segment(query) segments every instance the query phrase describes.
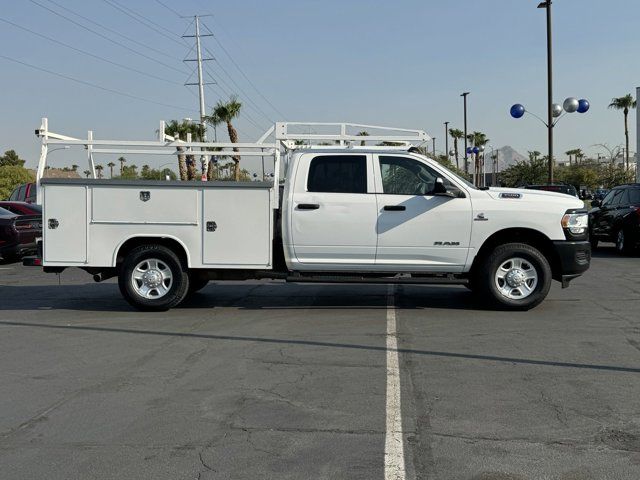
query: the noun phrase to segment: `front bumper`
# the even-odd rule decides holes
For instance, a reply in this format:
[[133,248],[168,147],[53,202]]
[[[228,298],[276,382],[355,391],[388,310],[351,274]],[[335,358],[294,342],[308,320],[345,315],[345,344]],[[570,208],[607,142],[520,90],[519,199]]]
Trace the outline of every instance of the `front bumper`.
[[566,288],[571,280],[581,275],[589,268],[591,259],[591,248],[590,241],[557,241],[553,242],[556,254],[558,258],[557,270],[554,274],[554,278],[561,281],[563,288]]

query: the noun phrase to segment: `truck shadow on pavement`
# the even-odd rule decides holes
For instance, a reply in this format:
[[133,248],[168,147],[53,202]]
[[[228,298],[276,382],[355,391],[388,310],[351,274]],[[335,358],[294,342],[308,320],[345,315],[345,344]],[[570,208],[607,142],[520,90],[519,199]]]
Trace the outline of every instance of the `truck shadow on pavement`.
[[[235,308],[241,310],[279,310],[312,309],[371,310],[387,308],[387,285],[345,285],[322,284],[305,285],[270,282],[259,283],[210,284],[171,311],[223,308]],[[113,283],[101,284],[88,283],[84,284],[41,285],[20,285],[0,286],[0,310],[28,311],[49,310],[65,310],[91,312],[131,312],[138,316],[154,315],[154,313],[139,312],[128,305],[121,296],[117,286]],[[416,286],[412,284],[410,293],[405,293],[403,285],[396,287],[396,306],[405,309],[444,309],[477,311],[491,309],[475,298],[465,287]]]
[[178,332],[82,325],[62,325],[58,324],[16,321],[0,321],[1,326],[50,329],[60,331],[72,331],[94,332],[100,334],[125,334],[147,336],[174,337],[192,339],[246,343],[263,343],[279,345],[309,346],[318,348],[363,350],[384,352],[391,351],[396,351],[401,354],[482,361],[511,364],[583,369],[616,372],[640,374],[640,368],[621,366],[596,364],[565,362],[490,355],[403,348],[392,349],[384,346],[296,339],[210,334],[187,332]]

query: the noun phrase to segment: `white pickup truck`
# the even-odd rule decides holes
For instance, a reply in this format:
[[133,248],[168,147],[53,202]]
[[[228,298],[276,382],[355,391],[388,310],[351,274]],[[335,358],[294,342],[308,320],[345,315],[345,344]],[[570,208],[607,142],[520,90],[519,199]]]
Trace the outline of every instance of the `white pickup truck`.
[[[274,182],[199,182],[86,179],[38,179],[43,211],[42,256],[25,260],[25,264],[42,265],[45,271],[58,272],[68,267],[79,267],[94,275],[97,282],[117,275],[122,296],[133,306],[143,310],[165,310],[179,305],[186,297],[212,281],[267,278],[301,282],[411,283],[464,285],[499,308],[528,309],[538,305],[548,293],[553,278],[564,286],[589,268],[588,216],[581,201],[568,195],[532,190],[476,187],[429,158],[414,152],[410,145],[399,147],[361,146],[362,137],[346,134],[349,124],[340,124],[341,132],[334,135],[292,134],[292,124],[279,123],[256,144],[236,144],[240,154],[274,157]],[[103,147],[138,143],[76,139],[48,132],[45,121],[36,133],[44,140],[40,168],[44,169],[48,144],[84,145],[91,155],[116,151]],[[165,136],[156,142],[144,142],[145,149],[134,153],[150,153],[154,149],[176,156],[176,147],[230,149],[232,144],[183,143]],[[429,140],[424,132],[402,130],[400,135],[371,135],[366,141]],[[317,141],[320,137],[338,143],[328,146],[295,145],[294,139]],[[274,143],[264,143],[269,134],[276,138]]]

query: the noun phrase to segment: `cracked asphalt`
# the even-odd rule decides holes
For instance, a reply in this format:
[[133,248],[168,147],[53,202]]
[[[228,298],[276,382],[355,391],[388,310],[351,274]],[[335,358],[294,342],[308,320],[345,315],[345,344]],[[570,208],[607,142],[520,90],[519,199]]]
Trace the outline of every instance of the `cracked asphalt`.
[[[59,277],[17,265],[0,265],[0,478],[5,479],[384,479],[387,287],[383,285],[299,285],[265,282],[211,284],[180,308],[161,314],[136,313],[121,299],[115,282],[96,284],[82,271],[68,270]],[[530,480],[640,479],[640,257],[621,258],[606,248],[596,253],[591,270],[564,291],[555,282],[548,300],[534,311],[515,313],[486,311],[461,287],[402,286],[395,289],[406,478],[415,479]]]

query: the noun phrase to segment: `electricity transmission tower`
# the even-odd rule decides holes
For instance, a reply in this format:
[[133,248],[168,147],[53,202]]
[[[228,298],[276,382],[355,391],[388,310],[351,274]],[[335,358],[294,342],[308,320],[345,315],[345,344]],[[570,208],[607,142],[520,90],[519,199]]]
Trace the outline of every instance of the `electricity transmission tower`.
[[[184,62],[197,62],[197,83],[191,82],[184,83],[187,86],[198,86],[199,96],[200,128],[201,126],[202,137],[201,141],[206,142],[207,140],[205,116],[206,118],[206,108],[204,86],[213,83],[204,81],[203,68],[203,62],[214,60],[212,57],[202,57],[201,38],[213,36],[213,34],[200,34],[200,15],[194,15],[195,35],[183,35],[182,38],[195,38],[195,42],[196,58],[186,58]],[[206,175],[206,170],[208,161],[207,157],[203,155],[201,159],[203,175]]]

